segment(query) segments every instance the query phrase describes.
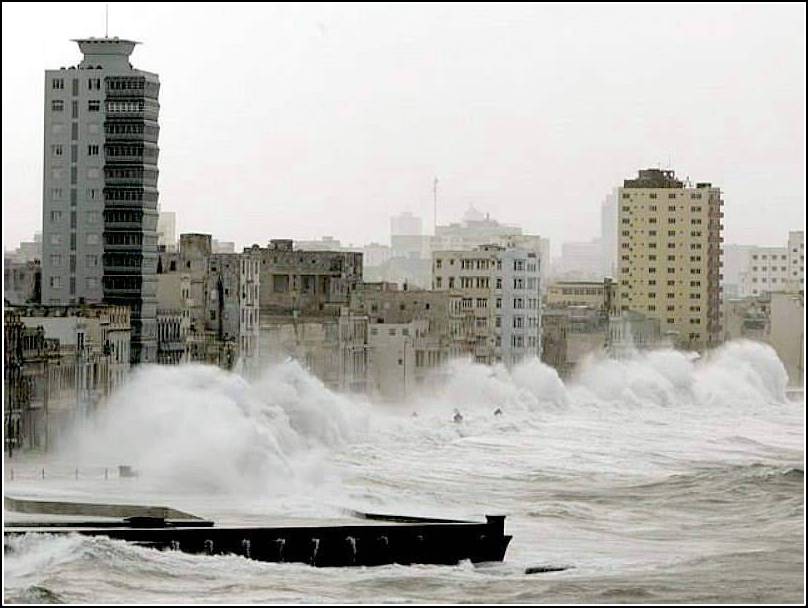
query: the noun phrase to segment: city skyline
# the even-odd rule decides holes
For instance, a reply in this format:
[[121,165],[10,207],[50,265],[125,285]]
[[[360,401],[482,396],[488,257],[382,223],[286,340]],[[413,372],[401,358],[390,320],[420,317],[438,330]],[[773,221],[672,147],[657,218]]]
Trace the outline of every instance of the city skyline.
[[[614,28],[605,39],[589,21],[575,37],[570,29],[578,7],[480,7],[459,11],[443,5],[416,14],[407,7],[306,7],[238,8],[232,13],[216,6],[195,11],[193,28],[161,29],[160,22],[175,22],[181,7],[152,7],[146,20],[130,5],[112,5],[109,34],[141,40],[132,60],[162,74],[161,209],[177,213],[177,233],[215,230],[216,236],[243,246],[281,236],[302,239],[327,235],[356,244],[381,240],[391,216],[407,209],[421,217],[430,233],[433,177],[440,178],[438,224],[458,220],[470,203],[500,221],[550,238],[556,253],[562,242],[583,241],[598,235],[600,202],[640,168],[670,165],[680,176],[719,185],[727,198],[726,243],[777,244],[787,232],[804,225],[804,56],[797,51],[804,34],[804,19],[781,20],[787,7],[703,8],[670,19],[670,30],[657,31],[650,53],[639,59],[625,39],[649,43],[640,26],[662,8],[613,6],[600,29]],[[48,43],[21,55],[10,53],[30,31],[4,26],[4,245],[8,250],[41,227],[42,73],[48,67],[77,63],[80,57],[70,38],[104,34],[101,5],[48,6],[52,18],[36,26]],[[690,69],[668,81],[679,85],[651,91],[648,69]],[[689,45],[702,51],[676,56],[676,33],[687,33]],[[23,17],[25,6],[3,6],[4,15]],[[206,87],[204,97],[192,93],[207,76],[217,85]],[[480,36],[489,45],[489,56],[480,58]],[[191,159],[186,151],[202,149],[210,153]],[[239,214],[220,214],[223,205],[240,210]],[[776,59],[782,70],[761,69]],[[187,36],[188,45],[176,45],[177,36]],[[535,32],[547,35],[540,43],[532,39]],[[760,216],[761,199],[770,212]],[[633,24],[621,23],[630,10]],[[209,178],[215,168],[222,178]]]

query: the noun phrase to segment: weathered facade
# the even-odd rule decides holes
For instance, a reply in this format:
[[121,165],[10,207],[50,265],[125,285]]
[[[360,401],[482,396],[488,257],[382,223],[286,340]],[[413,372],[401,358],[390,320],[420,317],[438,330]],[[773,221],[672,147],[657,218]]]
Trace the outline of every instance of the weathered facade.
[[463,312],[474,315],[474,358],[476,362],[490,364],[501,362],[511,366],[530,356],[539,356],[541,349],[540,326],[541,322],[540,275],[539,257],[534,251],[490,245],[486,245],[471,251],[437,251],[433,253],[433,290],[456,290],[461,294],[460,307]]
[[131,327],[128,307],[100,305],[77,306],[35,306],[7,308],[4,316],[6,339],[5,346],[6,370],[4,391],[7,437],[11,439],[6,448],[48,448],[51,441],[77,420],[81,419],[126,381],[130,366],[130,351]]
[[[231,370],[239,360],[247,368],[253,369],[259,362],[259,318],[260,274],[257,247],[245,249],[243,253],[213,253],[211,235],[189,233],[180,235],[180,246],[177,252],[161,251],[158,265],[159,282],[167,287],[161,294],[164,324],[170,336],[176,336],[181,323],[180,310],[187,320],[184,342],[185,360],[211,364]],[[165,343],[166,356],[175,356],[180,349],[179,343],[173,343],[173,338]]]
[[659,320],[663,333],[678,347],[701,351],[719,344],[721,336],[720,307],[723,202],[720,189],[709,183],[699,183],[694,189],[676,179],[673,171],[649,169],[639,171],[639,178],[627,180],[619,191],[619,310],[637,312]]
[[759,295],[729,300],[724,304],[724,340],[749,339],[766,343],[774,348],[787,371],[790,385],[801,388],[804,384],[804,331],[805,325],[804,294],[788,292],[771,292]]
[[38,304],[41,298],[41,267],[39,261],[18,261],[8,258],[4,258],[4,302],[11,305]]

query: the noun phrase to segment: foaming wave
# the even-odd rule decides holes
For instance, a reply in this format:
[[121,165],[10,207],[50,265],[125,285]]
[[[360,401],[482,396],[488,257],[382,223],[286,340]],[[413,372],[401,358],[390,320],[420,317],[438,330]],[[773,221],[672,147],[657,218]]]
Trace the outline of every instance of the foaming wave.
[[770,346],[752,341],[740,341],[726,344],[700,359],[696,354],[666,349],[635,355],[622,359],[592,358],[585,362],[569,387],[575,403],[608,403],[638,407],[650,405],[663,406],[692,405],[712,407],[719,406],[758,405],[784,402],[787,376],[784,366]]
[[172,489],[211,492],[264,493],[318,469],[311,461],[312,453],[336,447],[360,435],[366,426],[365,406],[334,394],[292,361],[269,368],[254,384],[235,374],[209,366],[196,365],[144,367],[135,371],[129,383],[109,400],[88,425],[75,430],[62,451],[62,457],[82,462],[123,463],[135,466],[145,478]]

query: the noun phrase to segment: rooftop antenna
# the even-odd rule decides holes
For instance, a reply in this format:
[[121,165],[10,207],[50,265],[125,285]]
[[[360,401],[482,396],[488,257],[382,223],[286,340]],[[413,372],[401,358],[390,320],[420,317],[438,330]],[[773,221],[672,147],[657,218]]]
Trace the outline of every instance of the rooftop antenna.
[[105,38],[108,38],[108,11],[109,5],[105,3]]

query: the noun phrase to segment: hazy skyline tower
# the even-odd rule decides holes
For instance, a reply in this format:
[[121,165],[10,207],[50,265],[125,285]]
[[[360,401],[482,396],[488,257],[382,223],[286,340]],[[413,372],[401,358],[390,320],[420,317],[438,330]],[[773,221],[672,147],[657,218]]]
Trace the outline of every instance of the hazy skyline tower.
[[621,311],[635,311],[659,320],[662,331],[680,347],[700,350],[717,345],[720,337],[720,269],[722,245],[722,202],[720,189],[709,183],[698,183],[694,189],[676,178],[673,171],[656,169],[639,170],[639,178],[625,180],[623,187],[618,189],[619,221],[619,274],[618,306]]
[[156,361],[156,309],[157,211],[159,80],[158,75],[133,68],[128,59],[138,42],[113,38],[75,39],[84,56],[79,66],[45,71],[43,214],[43,304],[59,304],[103,302],[130,306],[132,328],[131,363]]

